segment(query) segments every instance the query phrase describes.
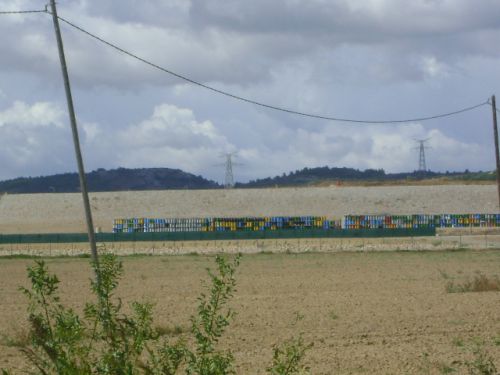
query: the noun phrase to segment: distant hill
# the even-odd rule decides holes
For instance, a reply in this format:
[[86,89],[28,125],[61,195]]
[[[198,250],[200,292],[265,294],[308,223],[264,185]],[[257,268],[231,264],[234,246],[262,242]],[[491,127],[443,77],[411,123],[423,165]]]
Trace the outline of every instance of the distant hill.
[[[215,182],[177,169],[161,168],[151,168],[133,169],[120,168],[111,170],[99,169],[87,174],[88,191],[108,191],[141,190],[180,189],[207,189],[220,188],[221,186]],[[15,193],[69,192],[76,192],[80,191],[79,184],[79,179],[77,173],[67,173],[48,176],[32,177],[23,177],[0,182],[0,192]]]
[[363,171],[359,169],[330,167],[306,168],[278,176],[254,180],[247,183],[238,183],[235,187],[250,188],[281,186],[314,186],[326,181],[340,181],[347,182],[351,181],[380,182],[392,182],[400,180],[413,181],[425,179],[431,179],[444,178],[459,181],[491,181],[495,180],[496,176],[493,172],[470,172],[466,170],[463,172],[444,172],[446,173],[428,171],[424,172],[418,171],[403,173],[387,173],[382,169],[367,169]]
[[[441,173],[429,171],[425,172],[387,173],[382,169],[372,169],[360,170],[351,168],[324,167],[306,168],[278,176],[254,180],[247,183],[236,183],[237,188],[260,188],[280,186],[322,186],[338,182],[346,183],[375,184],[403,184],[409,182],[422,181],[427,180],[429,184],[458,181],[472,182],[495,181],[496,175],[492,172],[451,172]],[[87,174],[89,191],[157,190],[172,189],[218,189],[223,187],[216,182],[177,169],[161,168],[151,168],[133,169],[119,168],[111,170],[99,169]],[[56,192],[80,192],[78,176],[75,172],[55,175],[35,177],[23,177],[0,182],[0,193],[33,193]]]

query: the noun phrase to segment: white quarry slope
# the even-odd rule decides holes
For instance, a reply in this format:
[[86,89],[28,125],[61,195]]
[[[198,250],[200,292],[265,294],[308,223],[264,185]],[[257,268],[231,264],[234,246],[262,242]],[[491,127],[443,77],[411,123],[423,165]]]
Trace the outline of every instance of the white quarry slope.
[[[340,217],[346,214],[375,214],[450,213],[497,213],[497,194],[495,185],[437,185],[433,186],[338,187],[212,190],[183,190],[114,192],[92,193],[91,197],[95,226],[106,232],[111,231],[113,218],[133,217],[212,217],[275,216],[284,215],[291,216],[314,215],[332,217]],[[55,193],[51,194],[5,194],[0,199],[0,233],[86,232],[83,215],[82,197],[79,193]]]

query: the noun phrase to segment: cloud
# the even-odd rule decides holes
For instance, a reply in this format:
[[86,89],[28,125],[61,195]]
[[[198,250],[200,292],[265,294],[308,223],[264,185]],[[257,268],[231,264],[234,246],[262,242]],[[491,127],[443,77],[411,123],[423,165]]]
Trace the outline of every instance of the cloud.
[[31,106],[21,101],[17,101],[9,108],[0,112],[0,127],[19,125],[29,128],[43,126],[41,127],[53,126],[61,128],[63,124],[61,120],[64,112],[59,108],[51,103],[45,102],[41,102],[35,103]]
[[[60,14],[98,35],[164,67],[203,82],[248,85],[267,80],[277,65],[303,58],[315,67],[327,51],[341,59],[351,60],[349,51],[368,51],[376,54],[380,64],[378,70],[385,64],[387,71],[405,71],[397,77],[401,80],[419,79],[421,70],[429,71],[429,63],[435,61],[442,65],[456,65],[469,55],[498,57],[500,52],[489,47],[500,35],[500,20],[494,15],[500,13],[500,3],[493,0],[485,0],[479,5],[468,0],[429,1],[425,0],[404,3],[398,0],[374,1],[314,0],[303,3],[295,0],[255,1],[230,0],[223,5],[215,0],[167,1],[152,0],[139,7],[131,0],[121,2],[119,7],[109,0],[96,3],[84,0],[60,4]],[[63,35],[72,74],[79,85],[125,87],[129,88],[147,85],[172,86],[183,82],[155,70],[104,46],[73,29],[63,24]],[[16,27],[16,18],[7,18],[0,31],[8,36],[15,28],[16,44],[6,40],[0,42],[3,52],[0,62],[13,69],[47,74],[48,78],[57,73],[57,53],[48,16],[38,15],[31,18],[32,22],[23,21],[23,27]],[[34,1],[7,1],[8,7],[35,8],[40,5]],[[358,61],[371,61],[362,56],[353,63],[339,67],[353,73]],[[338,76],[338,69],[330,70],[329,76]]]
[[476,143],[461,142],[436,129],[426,130],[420,123],[407,126],[370,126],[355,129],[351,126],[325,127],[317,131],[301,129],[288,133],[286,137],[280,139],[279,143],[286,144],[287,148],[280,148],[277,141],[276,150],[257,147],[242,150],[239,154],[242,161],[249,169],[249,173],[245,171],[245,167],[238,168],[235,173],[239,178],[252,179],[252,174],[259,170],[259,177],[264,177],[305,167],[324,166],[352,167],[362,169],[372,168],[377,169],[382,168],[389,172],[409,171],[418,169],[418,145],[415,139],[430,138],[429,144],[432,148],[427,151],[427,167],[436,171],[456,170],[458,164],[462,170],[466,168],[472,169],[480,167],[484,170],[486,165],[491,165],[489,152]]
[[[436,129],[426,129],[421,124],[357,126],[324,124],[313,128],[298,127],[290,128],[275,120],[270,120],[257,126],[250,122],[235,124],[223,124],[206,119],[199,121],[191,109],[164,103],[155,106],[148,117],[136,123],[128,124],[117,132],[105,124],[80,121],[82,147],[88,170],[100,168],[133,167],[161,167],[176,168],[222,181],[224,173],[222,153],[237,151],[235,177],[239,181],[276,175],[305,167],[327,166],[343,166],[363,169],[370,168],[382,168],[389,172],[413,170],[419,165],[415,139],[430,138],[429,144],[432,148],[427,151],[427,166],[433,170],[455,170],[459,164],[460,169],[488,169],[490,154],[478,143],[461,141]],[[0,152],[0,159],[4,167],[0,179],[23,175],[49,174],[76,170],[69,127],[64,126],[66,114],[57,104],[44,102],[30,104],[18,101],[0,112],[0,138],[6,141]],[[229,133],[226,128],[239,126],[234,133]]]
[[[152,0],[138,6],[133,0],[119,2],[78,0],[58,2],[60,14],[102,37],[167,68],[213,86],[258,101],[295,110],[339,117],[379,120],[413,118],[447,112],[484,101],[500,84],[497,62],[500,50],[491,47],[500,38],[500,2],[493,0],[419,0],[408,2],[397,0],[281,0],[229,1],[201,0]],[[407,126],[351,126],[294,116],[243,103],[186,83],[125,56],[62,23],[64,41],[87,168],[164,166],[183,169],[221,180],[224,174],[220,152],[238,150],[238,160],[245,164],[234,169],[236,178],[245,180],[317,165],[381,168],[391,171],[413,170],[419,162],[413,139],[431,136],[428,165],[436,170],[493,169],[490,152],[491,114],[486,107],[451,118]],[[72,145],[66,141],[68,135],[58,56],[50,16],[42,14],[19,16],[2,16],[0,48],[0,86],[6,95],[0,94],[0,133],[10,142],[0,153],[0,164],[12,166],[2,171],[4,177],[74,169]],[[1,9],[40,9],[40,3],[34,0],[6,0]]]
[[219,154],[230,151],[235,147],[218,130],[210,120],[198,121],[192,110],[168,104],[162,104],[155,107],[151,116],[140,123],[130,125],[121,131],[117,137],[108,140],[114,144],[117,151],[113,156],[115,161],[120,161],[120,165],[129,167],[160,166],[183,169],[190,172],[199,173],[219,162]]
[[67,171],[73,163],[67,161],[72,150],[71,135],[68,129],[63,126],[63,118],[64,112],[57,106],[51,103],[44,102],[28,104],[17,100],[10,107],[0,111],[0,137],[3,141],[0,151],[0,159],[2,166],[0,178],[4,179],[13,177]]

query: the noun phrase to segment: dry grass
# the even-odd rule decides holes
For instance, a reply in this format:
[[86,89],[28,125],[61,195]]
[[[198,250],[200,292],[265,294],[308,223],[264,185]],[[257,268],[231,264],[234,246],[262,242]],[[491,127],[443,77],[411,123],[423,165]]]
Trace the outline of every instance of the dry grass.
[[155,329],[156,333],[160,336],[167,336],[169,337],[174,336],[178,336],[189,331],[189,328],[181,326],[182,325],[159,325],[155,327]]
[[500,280],[497,276],[489,277],[483,274],[479,273],[471,280],[469,279],[462,283],[456,283],[453,281],[449,281],[446,285],[446,291],[449,293],[481,292],[496,291],[500,291]]

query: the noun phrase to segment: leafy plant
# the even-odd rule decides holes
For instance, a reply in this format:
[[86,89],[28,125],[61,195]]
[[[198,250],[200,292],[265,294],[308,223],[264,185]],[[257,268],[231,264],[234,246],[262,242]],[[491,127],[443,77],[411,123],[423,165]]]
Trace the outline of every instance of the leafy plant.
[[208,270],[211,281],[210,294],[202,293],[198,299],[199,303],[198,308],[198,315],[191,318],[192,325],[191,329],[196,341],[196,352],[188,352],[188,361],[187,374],[198,374],[202,375],[217,374],[234,374],[233,365],[233,357],[231,352],[221,352],[216,350],[216,345],[235,314],[232,309],[226,309],[223,312],[224,307],[232,296],[235,289],[236,282],[234,276],[235,269],[239,264],[239,255],[235,260],[233,264],[229,264],[221,257],[216,257],[216,261],[218,273],[215,274]]
[[[153,323],[153,304],[147,303],[131,302],[131,315],[122,314],[122,301],[114,295],[123,271],[123,265],[114,255],[105,254],[101,256],[99,269],[93,264],[94,271],[100,275],[100,283],[91,281],[91,289],[96,298],[85,305],[83,318],[61,303],[58,294],[59,279],[54,275],[50,274],[43,260],[37,260],[34,266],[28,268],[28,276],[31,282],[31,289],[20,288],[29,300],[28,316],[30,327],[27,344],[21,345],[21,350],[35,369],[35,374],[48,375],[92,375],[173,375],[183,373],[187,375],[216,375],[235,374],[233,354],[229,350],[223,351],[218,348],[218,343],[236,313],[226,306],[235,292],[236,282],[234,275],[241,259],[238,255],[232,263],[217,255],[215,271],[208,270],[210,283],[198,299],[197,315],[191,317],[191,329],[192,339],[185,341],[181,327],[177,326],[172,330],[155,327]],[[293,339],[274,349],[273,363],[267,372],[277,375],[304,374],[305,368],[300,364],[308,347],[300,339]],[[174,334],[178,336],[175,342],[170,342]],[[3,375],[9,375],[8,370],[2,370]]]
[[267,372],[272,375],[309,374],[309,368],[301,364],[306,352],[313,344],[306,345],[300,336],[296,339],[291,339],[279,346],[275,346],[273,352],[273,362],[271,366],[267,368]]

